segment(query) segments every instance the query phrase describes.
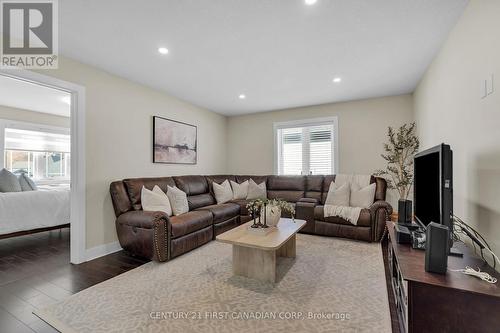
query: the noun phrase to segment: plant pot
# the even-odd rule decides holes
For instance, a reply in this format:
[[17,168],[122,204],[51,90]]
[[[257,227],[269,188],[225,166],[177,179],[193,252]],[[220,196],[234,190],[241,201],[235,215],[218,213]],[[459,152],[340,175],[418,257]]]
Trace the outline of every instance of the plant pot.
[[411,223],[412,221],[412,201],[410,200],[404,200],[400,199],[398,202],[398,223]]
[[281,217],[281,208],[280,208],[276,206],[266,206],[266,224],[273,227],[277,225]]

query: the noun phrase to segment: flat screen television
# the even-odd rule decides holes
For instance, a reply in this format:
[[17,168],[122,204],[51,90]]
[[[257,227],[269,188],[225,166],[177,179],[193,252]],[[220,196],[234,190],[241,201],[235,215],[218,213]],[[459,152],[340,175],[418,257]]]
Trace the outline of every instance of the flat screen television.
[[453,231],[453,208],[452,151],[449,145],[443,143],[435,147],[426,150],[419,153],[414,156],[414,212],[416,221],[421,225],[426,226],[431,222],[442,224],[449,227],[450,233]]

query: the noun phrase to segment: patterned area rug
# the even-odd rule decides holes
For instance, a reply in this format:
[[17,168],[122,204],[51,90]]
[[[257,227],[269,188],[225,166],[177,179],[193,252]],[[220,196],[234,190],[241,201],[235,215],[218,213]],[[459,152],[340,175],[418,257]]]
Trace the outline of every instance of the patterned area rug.
[[376,243],[372,244],[341,239],[299,234],[297,238],[297,259],[280,259],[278,269],[278,282],[273,284],[231,275],[231,246],[214,241],[167,263],[149,263],[78,293],[66,300],[37,312],[38,316],[57,329],[63,332],[323,332],[341,331],[372,332],[391,332],[391,326],[381,247]]

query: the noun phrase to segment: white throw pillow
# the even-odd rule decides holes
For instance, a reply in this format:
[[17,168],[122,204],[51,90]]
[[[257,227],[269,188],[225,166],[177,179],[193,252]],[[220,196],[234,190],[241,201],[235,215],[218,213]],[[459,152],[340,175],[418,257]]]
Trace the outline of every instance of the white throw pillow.
[[250,179],[249,182],[248,189],[248,193],[246,199],[249,200],[259,199],[263,199],[267,198],[266,183],[264,182],[260,183],[262,184],[257,184],[253,179]]
[[214,194],[218,205],[219,204],[225,203],[233,199],[233,192],[231,188],[231,186],[228,180],[223,181],[220,185],[214,182],[212,183],[213,189]]
[[246,199],[248,194],[249,181],[247,180],[239,184],[233,181],[230,181],[231,186],[233,191],[233,199],[236,200]]
[[373,205],[376,188],[376,183],[373,183],[363,188],[362,188],[356,183],[352,183],[351,187],[350,206],[355,207],[367,208]]
[[152,191],[147,189],[143,186],[141,193],[141,201],[142,207],[144,211],[160,211],[165,212],[168,216],[172,216],[172,210],[168,196],[163,192],[159,186],[155,185]]
[[173,215],[177,216],[187,212],[189,211],[189,207],[186,193],[176,187],[173,187],[167,186],[167,193],[166,193],[170,202],[172,209]]
[[346,183],[338,187],[337,187],[336,183],[332,181],[330,185],[326,200],[324,205],[342,206],[345,207],[349,206],[350,188],[349,183]]

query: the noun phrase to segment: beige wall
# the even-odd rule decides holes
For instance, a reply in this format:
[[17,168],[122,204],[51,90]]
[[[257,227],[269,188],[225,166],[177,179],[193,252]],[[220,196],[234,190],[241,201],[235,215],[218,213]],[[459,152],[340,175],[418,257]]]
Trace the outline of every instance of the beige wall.
[[[227,131],[228,147],[228,173],[272,174],[274,166],[273,123],[276,122],[334,116],[338,116],[339,134],[339,173],[348,173],[371,174],[378,168],[382,168],[386,165],[380,155],[383,151],[382,143],[386,141],[387,126],[398,126],[413,120],[413,101],[411,95],[398,96],[314,106],[246,115],[228,118],[228,127]],[[392,203],[396,203],[397,199],[392,193],[388,199]]]
[[500,0],[472,0],[461,18],[419,85],[415,93],[415,115],[423,149],[444,142],[449,143],[454,151],[454,213],[476,226],[494,248],[496,253],[500,252],[500,86],[496,84],[496,91],[485,99],[481,99],[481,89],[485,79],[494,74],[497,83],[500,78]]
[[53,126],[69,128],[70,126],[70,118],[44,113],[37,112],[0,105],[0,119],[5,119],[33,123]]
[[[58,70],[42,71],[42,74],[52,76],[84,86],[86,90],[86,180],[87,248],[109,243],[117,240],[114,222],[114,215],[109,190],[109,185],[111,181],[128,177],[163,176],[186,174],[209,174],[225,172],[226,166],[226,117],[179,100],[165,93],[134,83],[81,63],[62,58]],[[181,121],[198,126],[198,165],[152,164],[152,117],[155,115]]]

